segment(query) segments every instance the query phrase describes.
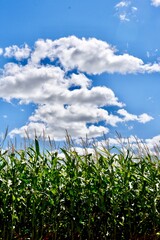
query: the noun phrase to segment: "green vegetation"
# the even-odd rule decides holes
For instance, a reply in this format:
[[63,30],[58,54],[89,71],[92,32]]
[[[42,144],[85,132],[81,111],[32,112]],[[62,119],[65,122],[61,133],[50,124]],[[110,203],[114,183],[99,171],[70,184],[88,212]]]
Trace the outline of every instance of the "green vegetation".
[[137,240],[160,239],[160,163],[159,158],[148,153],[144,155],[140,156],[136,159],[133,153],[127,150],[125,154],[120,151],[114,154],[109,150],[103,148],[103,151],[95,150],[95,154],[87,154],[81,155],[74,151],[63,149],[64,158],[56,152],[40,150],[39,143],[35,139],[35,144],[20,151],[14,149],[0,152],[0,239],[5,240],[19,239],[45,240],[50,239],[57,240],[61,239],[74,240],[78,239],[83,240],[107,239],[112,240]]

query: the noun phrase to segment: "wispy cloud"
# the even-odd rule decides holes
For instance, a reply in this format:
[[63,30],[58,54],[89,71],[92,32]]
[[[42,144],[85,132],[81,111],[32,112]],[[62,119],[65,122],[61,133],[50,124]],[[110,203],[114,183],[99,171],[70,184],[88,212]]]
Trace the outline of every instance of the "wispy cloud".
[[[133,121],[141,123],[146,123],[154,118],[145,113],[138,116],[130,114],[124,109],[125,104],[120,101],[112,90],[104,86],[99,86],[93,87],[91,78],[93,74],[100,74],[105,72],[112,73],[117,72],[123,74],[130,73],[160,71],[159,64],[144,64],[142,60],[131,55],[127,54],[118,55],[114,47],[105,42],[93,38],[89,39],[80,39],[74,36],[62,38],[55,40],[40,40],[36,41],[34,49],[31,51],[27,45],[22,50],[17,46],[7,48],[10,50],[4,52],[4,56],[8,52],[7,57],[15,58],[15,60],[7,63],[3,69],[3,73],[0,77],[0,97],[9,101],[13,99],[19,100],[19,104],[35,103],[37,107],[34,113],[28,118],[28,124],[21,127],[22,128],[12,130],[10,136],[17,134],[23,135],[27,131],[34,133],[35,128],[39,135],[44,130],[51,138],[60,139],[64,137],[66,128],[73,137],[81,136],[96,137],[109,132],[109,125],[116,127],[118,123]],[[107,106],[116,106],[119,110],[113,114],[107,111]],[[20,59],[26,59],[25,65]],[[88,76],[90,73],[90,79]]]
[[118,3],[114,6],[117,8],[121,8],[126,7],[132,3],[129,1],[122,1]]
[[119,15],[119,19],[122,21],[130,21],[129,17],[128,19],[126,13],[121,14]]
[[146,52],[146,55],[148,59],[152,59],[157,60],[158,63],[160,60],[159,53],[159,49],[157,48],[155,49],[151,49]]
[[152,0],[151,3],[153,6],[158,7],[160,6],[160,0]]
[[153,118],[147,114],[144,113],[144,114],[139,115],[139,116],[128,113],[125,109],[122,109],[118,110],[118,113],[123,116],[124,116],[123,122],[124,121],[137,121],[141,123],[145,123],[150,121],[154,119]]
[[119,18],[121,22],[128,22],[134,17],[136,17],[136,13],[138,9],[138,8],[133,5],[131,1],[127,1],[127,0],[125,1],[121,1],[115,5],[116,10],[116,14]]

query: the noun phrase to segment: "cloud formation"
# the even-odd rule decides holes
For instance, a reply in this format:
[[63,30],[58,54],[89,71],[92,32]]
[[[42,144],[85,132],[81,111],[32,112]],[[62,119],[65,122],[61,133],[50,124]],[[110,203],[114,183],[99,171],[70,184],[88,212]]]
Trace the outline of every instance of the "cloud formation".
[[124,74],[131,73],[160,72],[160,66],[158,63],[150,64],[144,64],[143,60],[134,56],[130,55],[126,53],[122,54],[118,54],[116,48],[112,46],[106,42],[93,38],[86,39],[84,38],[80,39],[74,36],[62,38],[55,40],[51,40],[49,39],[45,40],[41,39],[36,41],[35,46],[33,51],[26,45],[20,49],[18,46],[14,46],[6,48],[4,55],[8,57],[13,57],[17,60],[28,58],[28,64],[33,65],[37,65],[42,63],[48,60],[52,65],[56,62],[63,68],[65,72],[75,69],[77,69],[81,72],[84,72],[90,74],[114,73]]
[[76,68],[80,71],[90,74],[114,73],[126,74],[129,73],[135,73],[156,72],[160,72],[160,65],[155,63],[153,64],[144,64],[143,60],[139,58],[133,56],[126,53],[122,54],[117,54],[117,50],[106,42],[92,38],[86,39],[84,38],[80,39],[74,36],[70,36],[72,37],[62,38],[54,41],[50,40],[38,40],[35,44],[35,49],[31,56],[31,62],[37,65],[41,61],[47,58],[52,62],[57,59],[67,72],[68,71]]
[[152,0],[151,2],[153,6],[157,7],[160,6],[160,0]]
[[136,13],[138,9],[138,8],[133,5],[131,1],[125,0],[126,1],[121,1],[115,5],[116,13],[116,14],[122,23],[123,22],[129,22],[131,19],[136,17]]
[[118,3],[118,5],[117,3],[115,7],[117,8],[128,7],[126,6],[130,5],[130,1],[122,1]]
[[121,109],[116,112],[124,117],[123,120],[124,121],[137,121],[141,123],[146,123],[152,120],[153,120],[153,118],[147,114],[144,113],[144,114],[139,115],[139,116],[128,113],[125,109]]
[[27,44],[26,43],[23,47],[19,48],[19,47],[15,45],[8,47],[5,48],[5,51],[4,56],[9,58],[14,57],[18,60],[20,60],[25,59],[29,57],[31,51]]
[[[90,74],[90,78],[94,74],[100,74],[105,72],[110,73],[119,73],[123,74],[130,73],[160,71],[159,64],[144,64],[142,60],[131,55],[127,54],[118,55],[114,47],[105,42],[93,38],[87,39],[84,38],[80,39],[74,36],[66,38],[62,38],[55,40],[45,40],[41,39],[36,42],[32,51],[27,44],[22,47],[14,46],[6,48],[3,56],[16,59],[5,64],[0,77],[0,97],[8,101],[12,101],[12,99],[18,99],[19,104],[25,104],[34,103],[37,107],[34,113],[28,118],[28,123],[20,128],[11,131],[10,136],[17,134],[24,135],[26,130],[34,135],[36,129],[37,134],[41,134],[44,130],[46,134],[55,139],[63,139],[66,129],[74,137],[83,137],[87,134],[90,137],[96,137],[109,132],[109,125],[115,126],[119,123],[130,121],[137,121],[141,123],[145,123],[154,119],[145,113],[138,116],[129,113],[124,109],[119,109],[114,114],[107,111],[107,106],[114,106],[121,108],[125,106],[115,95],[113,91],[105,86],[92,86],[92,81],[87,74]],[[26,59],[25,63],[22,61]]]

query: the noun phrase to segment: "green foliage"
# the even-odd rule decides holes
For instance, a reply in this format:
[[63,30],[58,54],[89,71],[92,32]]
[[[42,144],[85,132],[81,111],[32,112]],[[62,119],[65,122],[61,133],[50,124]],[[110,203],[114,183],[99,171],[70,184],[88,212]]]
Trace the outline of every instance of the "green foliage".
[[4,240],[21,239],[44,240],[51,239],[55,240],[64,239],[71,240],[76,239],[85,240],[106,239],[113,240],[160,239],[160,162],[158,157],[152,157],[148,154],[145,156],[140,156],[135,160],[129,150],[126,155],[121,152],[112,155],[110,151],[104,149],[103,153],[96,152],[96,156],[91,154],[80,155],[74,151],[61,149],[65,157],[60,157],[58,153],[46,151],[42,155],[38,140],[35,138],[35,145],[29,147],[26,150],[16,151],[13,147],[12,152],[8,151],[0,153],[0,239]]

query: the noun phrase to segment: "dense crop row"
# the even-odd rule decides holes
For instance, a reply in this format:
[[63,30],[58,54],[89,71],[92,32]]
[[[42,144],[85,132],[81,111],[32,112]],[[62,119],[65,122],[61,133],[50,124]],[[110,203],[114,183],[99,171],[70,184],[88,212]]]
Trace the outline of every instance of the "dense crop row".
[[86,154],[81,156],[74,151],[69,151],[62,149],[64,156],[60,158],[57,153],[46,151],[43,155],[40,151],[38,141],[35,139],[35,147],[30,147],[25,150],[8,152],[4,152],[0,154],[0,239],[4,240],[21,239],[30,239],[34,240],[47,239],[89,240],[102,239],[116,240],[143,239],[160,239],[160,162],[157,156],[151,159],[149,154],[139,157],[135,162],[131,153],[124,154],[120,152],[116,154],[112,154],[106,150],[103,154],[97,153],[96,157],[91,154]]

